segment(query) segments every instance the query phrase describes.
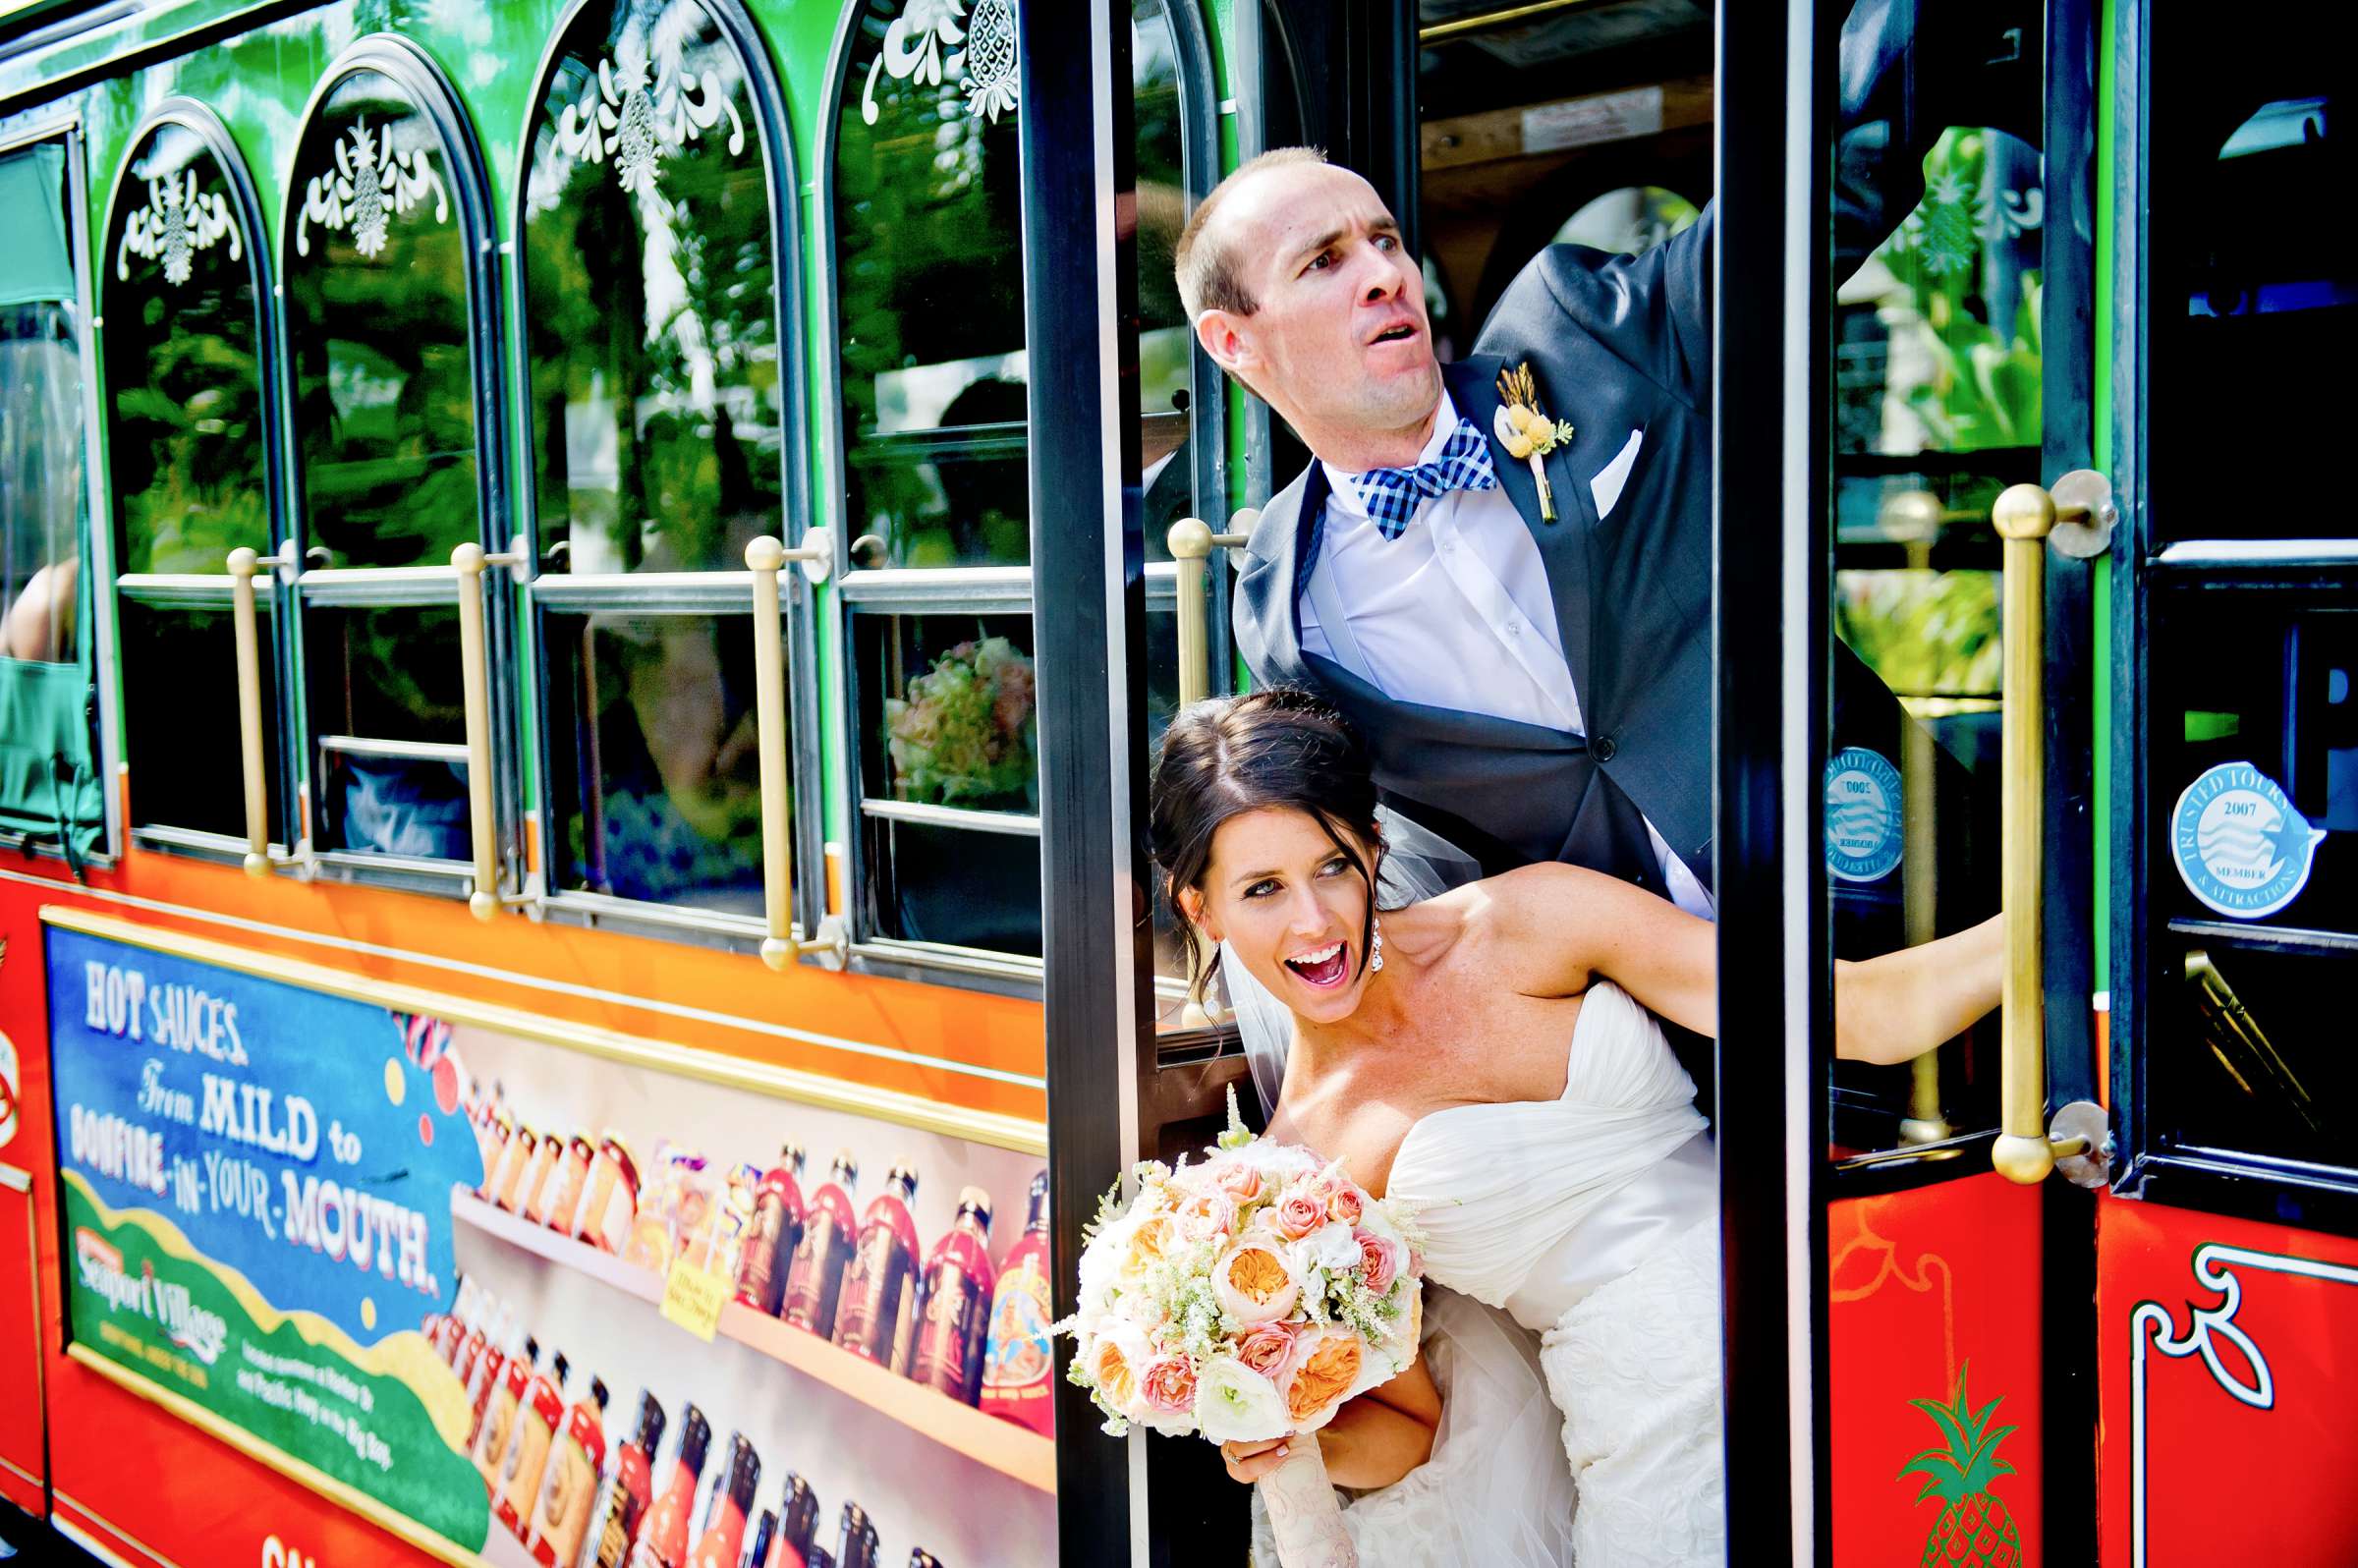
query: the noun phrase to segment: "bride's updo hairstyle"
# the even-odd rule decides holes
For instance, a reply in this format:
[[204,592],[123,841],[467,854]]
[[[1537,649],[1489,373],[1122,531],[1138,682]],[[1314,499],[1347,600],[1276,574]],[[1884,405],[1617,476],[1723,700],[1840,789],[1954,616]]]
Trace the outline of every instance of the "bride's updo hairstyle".
[[[1338,711],[1308,691],[1282,686],[1189,704],[1175,715],[1162,738],[1151,784],[1151,848],[1175,910],[1181,889],[1204,891],[1218,827],[1235,816],[1268,808],[1292,809],[1312,816],[1364,881],[1370,894],[1360,946],[1362,968],[1368,962],[1376,911],[1376,866],[1361,846],[1381,850],[1371,757],[1359,736]],[[1198,1003],[1219,961],[1219,952],[1180,911],[1191,959],[1191,995]]]

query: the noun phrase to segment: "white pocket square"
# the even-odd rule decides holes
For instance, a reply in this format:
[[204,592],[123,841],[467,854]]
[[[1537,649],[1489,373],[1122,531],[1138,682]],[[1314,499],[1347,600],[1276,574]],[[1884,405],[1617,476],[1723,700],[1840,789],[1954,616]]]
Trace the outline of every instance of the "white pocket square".
[[1600,522],[1609,515],[1621,495],[1642,446],[1643,430],[1633,429],[1621,450],[1591,481],[1593,497]]

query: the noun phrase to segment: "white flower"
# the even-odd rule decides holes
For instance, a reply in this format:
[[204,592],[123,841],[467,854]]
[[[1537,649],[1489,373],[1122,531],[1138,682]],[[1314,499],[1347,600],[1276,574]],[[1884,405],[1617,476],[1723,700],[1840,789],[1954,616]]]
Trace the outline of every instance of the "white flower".
[[1361,1260],[1361,1249],[1350,1225],[1336,1221],[1328,1223],[1296,1244],[1297,1256],[1305,1269],[1313,1265],[1331,1271],[1355,1269]]
[[1301,1296],[1302,1281],[1297,1265],[1280,1247],[1250,1237],[1223,1253],[1211,1269],[1212,1288],[1221,1308],[1241,1328],[1280,1319],[1290,1314]]
[[1209,1357],[1199,1369],[1195,1411],[1199,1431],[1209,1442],[1263,1441],[1286,1435],[1289,1427],[1284,1397],[1271,1382],[1232,1355]]

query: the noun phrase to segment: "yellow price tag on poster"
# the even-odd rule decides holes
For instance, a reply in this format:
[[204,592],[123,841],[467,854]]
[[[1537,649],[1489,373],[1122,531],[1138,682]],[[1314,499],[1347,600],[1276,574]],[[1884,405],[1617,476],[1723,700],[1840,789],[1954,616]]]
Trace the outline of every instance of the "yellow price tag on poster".
[[722,1273],[680,1261],[668,1271],[660,1306],[661,1316],[706,1341],[713,1341],[722,1308],[730,1295],[730,1283]]

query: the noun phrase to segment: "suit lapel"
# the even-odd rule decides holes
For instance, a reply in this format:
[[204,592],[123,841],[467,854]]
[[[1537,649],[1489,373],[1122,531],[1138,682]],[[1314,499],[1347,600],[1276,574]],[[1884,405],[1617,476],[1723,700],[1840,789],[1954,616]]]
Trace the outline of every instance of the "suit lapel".
[[[1600,705],[1593,689],[1591,569],[1588,551],[1596,521],[1585,485],[1572,481],[1562,446],[1542,460],[1548,476],[1556,516],[1553,522],[1544,520],[1529,460],[1514,458],[1497,440],[1492,426],[1500,401],[1495,382],[1506,362],[1498,356],[1477,356],[1442,366],[1445,384],[1460,414],[1474,422],[1488,442],[1500,484],[1522,517],[1541,553],[1555,609],[1560,643],[1589,733],[1599,732]],[[1541,387],[1542,407],[1550,413],[1547,388]]]

